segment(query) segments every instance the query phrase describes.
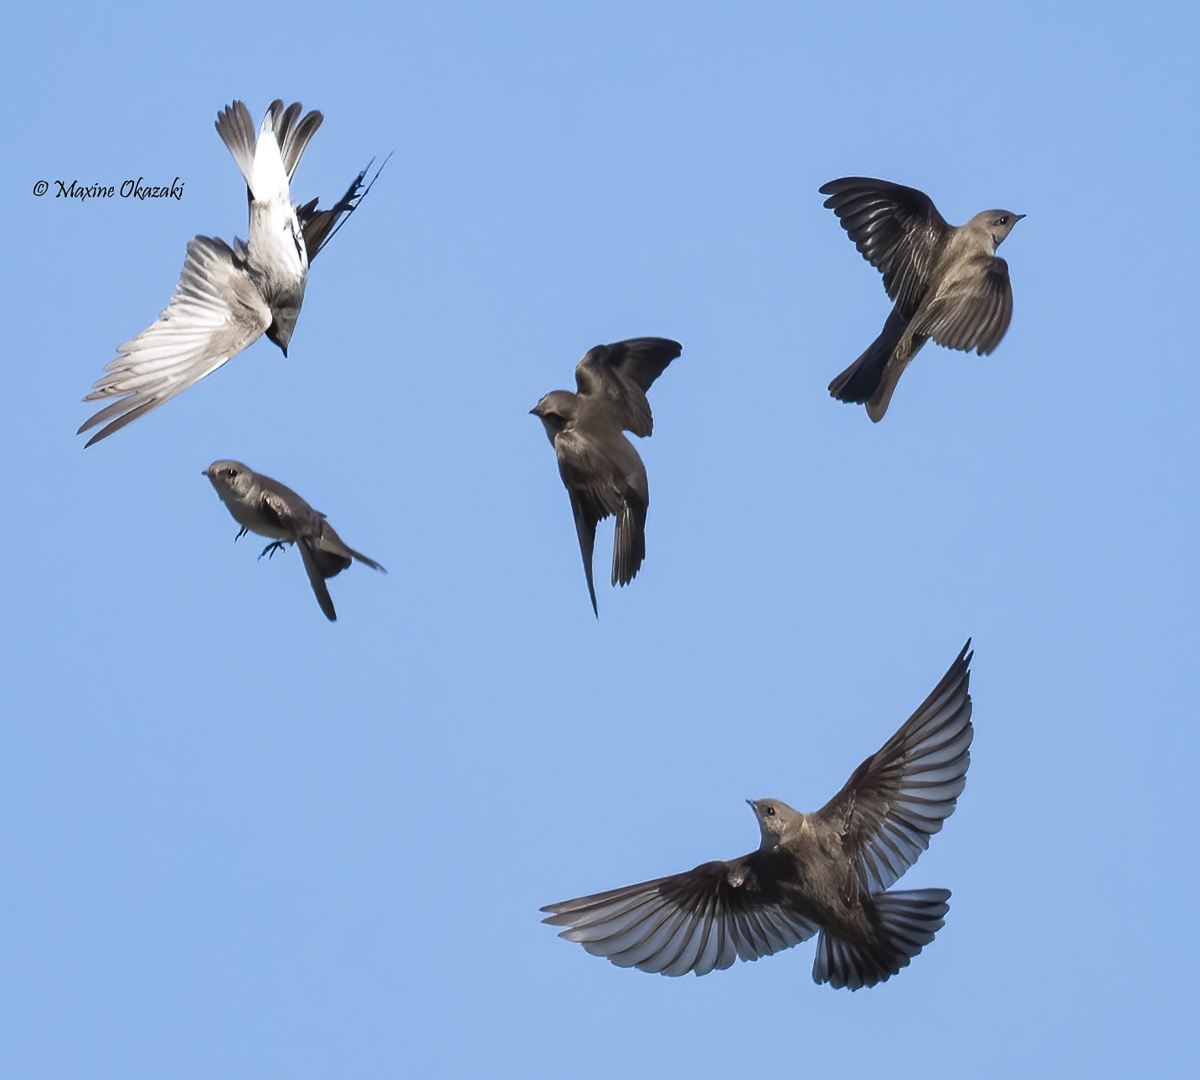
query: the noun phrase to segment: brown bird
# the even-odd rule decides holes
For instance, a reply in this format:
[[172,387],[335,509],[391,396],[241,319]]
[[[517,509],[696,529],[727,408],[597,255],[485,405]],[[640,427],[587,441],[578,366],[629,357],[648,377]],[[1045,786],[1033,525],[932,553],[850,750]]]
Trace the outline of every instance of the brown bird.
[[1005,210],[982,211],[961,227],[949,226],[924,192],[878,179],[848,177],[829,182],[819,189],[864,258],[883,273],[885,290],[895,304],[879,336],[856,361],[829,384],[830,395],[845,402],[864,403],[871,421],[878,422],[885,415],[901,373],[929,338],[951,349],[988,354],[997,347],[1009,326],[1013,303],[1007,262],[994,253],[1022,215]]
[[530,412],[542,420],[546,434],[556,451],[560,475],[569,494],[593,609],[598,618],[592,563],[597,523],[612,514],[617,517],[611,584],[624,586],[633,580],[645,557],[645,528],[649,501],[648,480],[643,461],[623,430],[645,438],[652,434],[653,420],[646,394],[653,382],[683,350],[679,342],[649,336],[593,347],[576,366],[577,394],[562,389],[546,394]]
[[383,566],[366,556],[348,547],[325,518],[293,490],[265,475],[256,473],[240,462],[231,460],[220,460],[214,462],[203,472],[241,528],[234,540],[251,531],[274,539],[260,555],[272,555],[286,544],[298,544],[307,575],[322,611],[330,621],[336,621],[336,611],[325,581],[346,569],[356,560],[376,570],[387,573]]
[[735,959],[756,960],[819,934],[813,980],[853,990],[888,980],[934,939],[948,909],[949,889],[886,891],[916,860],[953,810],[965,784],[972,738],[969,640],[937,687],[883,747],[859,766],[839,793],[818,812],[806,815],[775,799],[748,800],[761,828],[760,849],[738,859],[705,863],[688,872],[546,906],[548,924],[568,927],[559,934],[618,965],[674,976],[731,967]]

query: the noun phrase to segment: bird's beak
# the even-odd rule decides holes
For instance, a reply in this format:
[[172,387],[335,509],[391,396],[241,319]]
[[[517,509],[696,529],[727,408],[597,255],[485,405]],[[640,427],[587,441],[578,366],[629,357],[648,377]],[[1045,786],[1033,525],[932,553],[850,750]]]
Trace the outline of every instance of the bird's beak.
[[533,409],[529,410],[529,414],[532,415],[538,415],[537,409],[536,406]]
[[757,813],[757,806],[756,801],[748,799],[746,801],[749,806]]

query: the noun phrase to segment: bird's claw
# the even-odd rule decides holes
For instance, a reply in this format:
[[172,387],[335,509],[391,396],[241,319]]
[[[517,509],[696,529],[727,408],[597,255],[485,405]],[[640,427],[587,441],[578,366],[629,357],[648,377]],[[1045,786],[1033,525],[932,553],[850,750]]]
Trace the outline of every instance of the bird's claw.
[[264,556],[269,555],[272,559],[275,552],[284,548],[288,542],[280,540],[276,540],[265,547],[259,556],[259,561]]

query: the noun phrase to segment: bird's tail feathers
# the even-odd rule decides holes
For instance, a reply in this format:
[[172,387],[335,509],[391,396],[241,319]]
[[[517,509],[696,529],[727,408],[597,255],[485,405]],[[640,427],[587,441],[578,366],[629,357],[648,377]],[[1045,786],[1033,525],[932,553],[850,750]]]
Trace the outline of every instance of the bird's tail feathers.
[[251,175],[248,182],[251,201],[277,205],[289,213],[293,212],[290,197],[290,175],[284,166],[283,153],[274,120],[276,101],[263,121],[256,144]]
[[310,140],[323,122],[323,114],[315,110],[309,112],[300,119],[303,107],[298,101],[284,108],[282,100],[273,101],[263,122],[263,130],[271,129],[280,151],[281,160],[289,183]]
[[911,360],[926,339],[922,338],[912,338],[912,347],[907,350],[905,355],[901,355],[900,350],[895,350],[890,358],[884,366],[877,388],[865,402],[865,407],[869,417],[874,422],[879,422],[886,413],[892,397],[901,376]]
[[845,402],[861,404],[868,401],[878,390],[889,358],[902,337],[906,327],[906,321],[894,307],[880,334],[852,364],[831,381],[828,388],[831,396]]
[[368,566],[373,569],[382,573],[387,573],[386,569],[383,565],[352,549],[348,549],[354,559]]
[[215,123],[216,130],[231,153],[249,188],[253,172],[256,141],[256,130],[247,108],[241,101],[235,101],[220,112]]
[[948,909],[949,889],[935,889],[883,892],[871,894],[878,915],[877,940],[874,944],[852,943],[834,936],[824,929],[820,932],[812,978],[818,983],[828,982],[835,988],[858,989],[885,981],[903,968],[930,943],[943,924]]
[[614,547],[612,571],[612,584],[624,586],[630,583],[636,575],[645,557],[645,539],[646,507],[626,497],[617,516],[614,538]]
[[378,571],[386,573],[386,569],[380,564],[345,544],[333,528],[327,521],[323,521],[321,537],[314,539],[314,547],[319,557],[326,561],[325,576],[330,577],[349,567],[351,559],[355,559]]

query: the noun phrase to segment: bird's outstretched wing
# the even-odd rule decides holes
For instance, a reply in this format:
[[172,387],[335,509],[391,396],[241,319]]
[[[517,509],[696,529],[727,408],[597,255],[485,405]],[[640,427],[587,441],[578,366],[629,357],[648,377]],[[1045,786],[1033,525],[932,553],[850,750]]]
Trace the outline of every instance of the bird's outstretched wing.
[[83,401],[94,401],[119,398],[84,422],[77,434],[106,421],[111,421],[85,445],[92,445],[199,381],[256,340],[272,323],[272,314],[246,270],[242,253],[219,239],[198,236],[188,243],[187,255],[179,283],[168,306],[150,327],[118,348],[119,356],[108,364],[103,375]]
[[676,341],[655,337],[644,337],[593,347],[576,366],[576,378],[580,394],[603,394],[613,405],[623,428],[641,437],[652,435],[653,420],[646,394],[652,384],[672,361],[682,353],[682,346]]
[[827,183],[818,190],[828,196],[823,206],[833,210],[861,254],[882,273],[888,296],[901,304],[902,313],[908,318],[914,313],[929,283],[929,277],[940,249],[953,231],[940,214],[928,196],[916,189],[873,178],[845,177]]
[[942,288],[923,313],[914,329],[916,333],[930,337],[944,347],[965,351],[977,350],[979,355],[990,353],[997,347],[1009,326],[1013,309],[1013,298],[1007,262],[1000,257],[980,255],[973,259],[958,279]]
[[881,892],[894,883],[916,860],[955,809],[957,797],[962,792],[970,760],[969,749],[973,737],[972,706],[969,689],[970,640],[932,693],[878,752],[862,762],[839,793],[813,816],[820,823],[833,826],[840,835],[843,853],[852,860],[860,887],[870,893]]
[[581,943],[588,952],[609,959],[613,964],[676,977],[693,970],[698,976],[731,966],[736,959],[751,960],[783,950],[811,937],[820,927],[788,905],[784,889],[773,872],[760,873],[761,854],[756,852],[734,861],[706,863],[686,872],[543,907],[548,924],[567,927],[558,936]]
[[318,199],[314,198],[295,210],[300,223],[310,266],[317,254],[340,228],[369,192],[375,181],[392,155],[390,153],[371,179],[364,184],[364,180],[373,161],[357,176],[340,200],[330,208],[322,210],[317,207]]

